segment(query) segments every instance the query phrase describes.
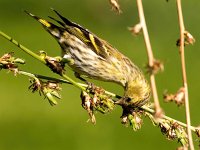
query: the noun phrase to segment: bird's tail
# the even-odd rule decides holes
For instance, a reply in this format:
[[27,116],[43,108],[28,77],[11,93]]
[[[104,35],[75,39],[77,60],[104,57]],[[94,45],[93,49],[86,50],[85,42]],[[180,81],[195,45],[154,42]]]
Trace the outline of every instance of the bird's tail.
[[60,39],[60,36],[61,38],[63,31],[64,33],[64,29],[63,28],[52,23],[33,14],[28,12],[29,11],[25,11],[25,13],[26,13],[33,18],[43,25],[43,26],[49,33],[55,37],[55,38]]

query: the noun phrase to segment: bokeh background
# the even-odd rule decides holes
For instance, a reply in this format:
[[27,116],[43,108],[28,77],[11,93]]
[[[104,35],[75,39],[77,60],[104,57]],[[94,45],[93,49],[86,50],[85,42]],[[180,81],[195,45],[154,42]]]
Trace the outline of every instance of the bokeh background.
[[[167,141],[158,128],[153,126],[148,118],[144,118],[144,123],[141,130],[135,132],[128,128],[124,127],[120,122],[121,108],[116,108],[111,114],[103,115],[98,113],[96,116],[97,124],[93,125],[87,122],[88,116],[85,110],[82,109],[79,96],[81,91],[70,85],[62,85],[62,100],[58,101],[58,105],[53,107],[49,105],[48,101],[42,97],[37,93],[33,94],[28,90],[29,82],[28,78],[20,75],[15,77],[7,71],[1,69],[0,74],[0,149],[5,150],[54,150],[61,149],[84,150],[88,149],[101,150],[140,149],[174,149],[178,146],[177,141]],[[47,16],[56,16],[50,9],[52,7],[59,11],[63,15],[89,29],[96,34],[109,42],[135,62],[139,66],[144,69],[147,59],[146,51],[142,35],[136,37],[131,35],[127,28],[128,27],[138,23],[138,17],[136,3],[134,0],[124,0],[120,2],[123,13],[120,16],[113,12],[107,0],[42,0],[38,1],[32,0],[0,0],[0,29],[24,45],[36,52],[40,50],[45,50],[49,55],[56,56],[60,55],[60,48],[54,39],[34,20],[25,14],[22,10],[27,10],[31,12],[47,19]],[[181,121],[185,121],[184,107],[178,107],[171,103],[167,103],[162,102],[162,92],[167,89],[170,92],[176,92],[182,84],[179,53],[175,44],[179,36],[179,29],[177,19],[176,2],[171,0],[167,3],[165,0],[159,1],[146,1],[144,3],[145,14],[153,50],[156,58],[162,60],[165,64],[165,71],[156,76],[157,87],[162,106],[166,114]],[[186,46],[186,52],[187,70],[191,111],[191,119],[193,125],[198,125],[200,121],[199,113],[200,99],[199,91],[200,87],[199,71],[200,65],[200,46],[199,42],[200,36],[200,19],[199,15],[200,7],[200,0],[194,0],[192,1],[183,1],[183,11],[186,29],[191,32],[196,39],[196,43],[192,46]],[[19,66],[23,70],[52,77],[52,73],[49,69],[20,50],[10,42],[0,36],[0,55],[13,51],[16,57],[20,57],[26,59],[26,66]],[[98,84],[106,89],[119,94],[123,93],[122,88],[115,84],[94,81]],[[73,76],[72,71],[68,70],[69,76]],[[196,147],[198,145],[198,141],[194,139]],[[59,76],[53,75],[55,77]]]

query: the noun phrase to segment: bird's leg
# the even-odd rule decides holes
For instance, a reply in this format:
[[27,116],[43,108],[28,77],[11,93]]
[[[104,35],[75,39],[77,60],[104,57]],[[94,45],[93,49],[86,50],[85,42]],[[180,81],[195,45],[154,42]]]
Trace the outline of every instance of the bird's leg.
[[97,93],[95,92],[99,93],[103,93],[106,91],[102,88],[97,86],[93,83],[86,80],[87,79],[82,78],[80,74],[76,72],[74,72],[75,77],[86,83],[88,85],[87,88],[87,92],[93,95]]
[[75,77],[79,79],[87,84],[89,84],[89,83],[86,79],[82,78],[80,74],[76,72],[74,72]]
[[88,86],[87,85],[87,90],[92,91],[94,91],[94,88],[95,90],[97,86],[93,84],[93,83],[88,81],[82,77],[81,76],[79,73],[75,72],[74,73],[75,77],[86,83]]

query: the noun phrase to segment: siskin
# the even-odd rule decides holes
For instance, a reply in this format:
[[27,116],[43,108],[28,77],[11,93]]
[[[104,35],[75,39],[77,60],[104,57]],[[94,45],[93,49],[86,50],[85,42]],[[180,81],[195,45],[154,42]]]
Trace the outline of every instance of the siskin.
[[58,26],[50,22],[40,18],[30,13],[25,12],[34,18],[43,25],[46,30],[55,38],[61,47],[62,51],[63,57],[69,60],[72,62],[68,64],[73,70],[77,75],[85,75],[90,78],[98,80],[114,82],[124,87],[124,93],[123,98],[116,102],[116,103],[125,107],[139,107],[147,103],[150,98],[151,90],[149,85],[143,74],[139,68],[128,58],[121,53],[104,40],[98,37],[90,31],[75,23],[70,21],[61,15],[55,10],[53,10],[62,20],[62,22],[50,17],[52,19],[62,26]]

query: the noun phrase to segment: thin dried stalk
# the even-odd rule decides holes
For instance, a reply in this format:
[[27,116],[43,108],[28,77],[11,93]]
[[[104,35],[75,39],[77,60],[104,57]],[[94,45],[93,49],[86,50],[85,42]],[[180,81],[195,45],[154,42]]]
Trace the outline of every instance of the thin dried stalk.
[[[137,0],[137,4],[139,16],[141,26],[142,26],[144,38],[146,46],[146,48],[148,56],[148,63],[151,68],[154,64],[154,60],[155,60],[153,55],[153,51],[152,50],[150,41],[147,28],[145,20],[144,13],[143,9],[142,0]],[[150,79],[152,91],[154,101],[155,109],[155,116],[160,117],[162,114],[162,108],[160,106],[159,100],[158,96],[157,91],[155,80],[155,76],[154,74],[150,74]]]
[[179,22],[180,34],[180,48],[181,64],[182,74],[183,82],[183,86],[185,90],[184,98],[185,102],[186,115],[187,129],[189,144],[191,150],[194,150],[194,146],[192,137],[192,133],[190,128],[191,124],[190,117],[189,100],[188,93],[187,78],[186,73],[185,56],[184,51],[184,36],[185,30],[183,18],[181,3],[181,0],[177,0],[176,3],[177,1],[177,9]]

